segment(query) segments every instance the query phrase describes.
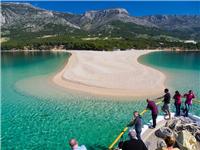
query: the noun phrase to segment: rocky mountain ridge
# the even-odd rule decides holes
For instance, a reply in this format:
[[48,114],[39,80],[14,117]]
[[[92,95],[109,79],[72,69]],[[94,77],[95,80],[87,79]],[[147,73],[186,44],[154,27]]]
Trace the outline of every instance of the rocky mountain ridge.
[[[117,27],[112,23],[118,21],[122,23],[126,26],[128,22],[128,26],[139,26],[140,29],[146,28],[148,29],[155,28],[160,31],[160,30],[170,32],[170,36],[176,33],[179,35],[183,35],[191,39],[195,39],[200,33],[200,16],[196,15],[181,15],[183,16],[175,15],[158,15],[144,16],[140,17],[130,16],[127,10],[122,8],[118,8],[102,10],[88,11],[81,15],[51,11],[39,8],[32,5],[28,3],[18,3],[3,2],[1,5],[1,23],[3,34],[5,36],[14,31],[19,30],[24,32],[28,32],[32,33],[37,32],[45,32],[45,34],[49,34],[56,33],[59,28],[65,33],[82,32],[88,32],[99,33],[99,29],[108,32],[112,30],[117,28],[118,32],[122,31],[118,25]],[[131,30],[130,33],[136,32]],[[146,34],[151,36],[151,34],[147,33]]]

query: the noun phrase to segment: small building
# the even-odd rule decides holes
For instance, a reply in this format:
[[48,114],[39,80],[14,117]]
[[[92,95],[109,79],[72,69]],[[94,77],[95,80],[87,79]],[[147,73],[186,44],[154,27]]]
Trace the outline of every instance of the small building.
[[197,42],[193,40],[185,40],[184,43],[188,43],[197,44]]

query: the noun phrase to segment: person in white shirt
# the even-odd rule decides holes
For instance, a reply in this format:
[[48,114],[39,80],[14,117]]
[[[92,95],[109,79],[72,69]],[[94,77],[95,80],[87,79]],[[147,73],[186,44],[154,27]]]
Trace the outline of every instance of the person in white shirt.
[[85,146],[83,145],[79,146],[77,140],[75,139],[71,139],[69,142],[69,144],[72,150],[87,150]]

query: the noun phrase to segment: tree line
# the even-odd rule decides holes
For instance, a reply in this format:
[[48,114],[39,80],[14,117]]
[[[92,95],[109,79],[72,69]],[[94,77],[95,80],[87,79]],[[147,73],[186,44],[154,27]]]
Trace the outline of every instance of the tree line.
[[40,38],[26,39],[10,39],[9,41],[1,43],[1,49],[4,50],[10,50],[14,49],[25,50],[25,49],[30,50],[49,50],[58,47],[62,47],[63,49],[82,50],[80,49],[89,50],[104,50],[109,51],[119,49],[123,50],[132,48],[135,49],[171,49],[192,50],[200,50],[200,42],[196,43],[198,44],[179,42],[181,41],[169,41],[163,38],[156,40],[152,38],[125,38],[119,39],[109,38],[107,39],[101,38],[94,40],[85,40],[80,37],[75,37],[59,36],[57,37]]

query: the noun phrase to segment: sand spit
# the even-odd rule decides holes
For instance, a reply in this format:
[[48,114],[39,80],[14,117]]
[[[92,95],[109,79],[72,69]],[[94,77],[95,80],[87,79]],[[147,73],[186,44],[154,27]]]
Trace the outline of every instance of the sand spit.
[[85,92],[92,94],[98,95],[111,96],[139,97],[150,96],[162,93],[164,87],[165,75],[161,72],[157,70],[141,64],[137,62],[138,57],[153,51],[145,50],[138,50],[116,51],[111,52],[99,51],[84,51],[67,51],[72,53],[66,66],[58,73],[53,77],[53,82],[62,87],[67,89]]

